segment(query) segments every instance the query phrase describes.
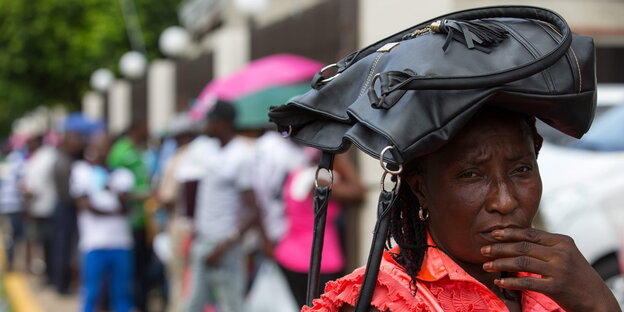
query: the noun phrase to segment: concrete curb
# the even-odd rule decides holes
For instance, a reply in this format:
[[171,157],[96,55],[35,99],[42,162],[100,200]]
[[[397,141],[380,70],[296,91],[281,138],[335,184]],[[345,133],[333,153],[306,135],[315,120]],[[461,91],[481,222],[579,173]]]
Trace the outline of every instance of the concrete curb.
[[33,294],[30,287],[27,279],[24,274],[15,272],[7,272],[7,260],[5,251],[3,234],[0,231],[0,282],[4,283],[4,287],[10,307],[12,312],[42,312],[44,311]]
[[33,294],[26,278],[24,274],[18,273],[7,273],[4,277],[5,286],[8,299],[13,311],[18,312],[42,312],[44,311]]

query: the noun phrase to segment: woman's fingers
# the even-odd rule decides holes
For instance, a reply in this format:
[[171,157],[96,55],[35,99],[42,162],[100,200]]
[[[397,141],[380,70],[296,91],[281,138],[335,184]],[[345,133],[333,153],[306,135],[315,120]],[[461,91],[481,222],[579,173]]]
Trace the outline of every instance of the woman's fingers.
[[[565,309],[571,311],[590,311],[593,307],[600,306],[617,307],[617,303],[604,283],[596,272],[582,255],[570,237],[558,234],[554,234],[531,228],[505,228],[492,231],[492,235],[498,242],[482,247],[481,253],[492,260],[483,264],[483,270],[490,272],[524,272],[540,274],[541,278],[532,276],[520,277],[508,277],[497,279],[494,283],[503,288],[517,290],[531,290],[546,294],[554,300]],[[584,287],[579,287],[579,281]],[[608,311],[617,311],[617,309],[612,309]]]
[[570,238],[564,235],[554,234],[531,228],[506,228],[493,231],[492,236],[500,242],[482,247],[480,252],[493,260],[483,263],[483,270],[490,272],[525,272],[542,275],[543,278],[530,277],[511,277],[500,281],[511,289],[520,289],[537,290],[541,292],[548,292],[552,286],[568,278],[566,271],[566,263],[575,262],[575,256],[580,256]]
[[564,235],[548,233],[543,231],[531,228],[506,228],[496,230],[492,232],[492,236],[501,242],[485,246],[481,248],[481,253],[485,256],[493,259],[483,264],[484,270],[492,272],[508,271],[511,272],[527,272],[549,276],[555,276],[566,268],[561,266],[576,260],[581,256],[570,237]]
[[552,271],[552,266],[547,262],[528,256],[517,256],[519,257],[501,258],[490,261],[483,264],[483,269],[488,272],[528,272],[543,275],[549,275]]
[[556,265],[562,262],[562,260],[572,252],[576,250],[573,240],[567,236],[558,234],[554,234],[531,228],[506,228],[492,231],[492,237],[501,242],[481,247],[481,253],[485,256],[492,258],[505,258],[525,256],[530,257]]
[[541,245],[549,246],[553,246],[560,242],[563,235],[556,234],[550,233],[533,228],[505,228],[492,231],[492,236],[496,239],[500,241],[512,242],[515,241],[526,241],[534,243]]
[[540,260],[547,261],[551,260],[553,251],[551,247],[549,247],[526,241],[521,241],[519,242],[501,243],[497,243],[485,246],[481,248],[481,253],[485,256],[493,258],[503,258],[519,256],[528,256],[536,258]]
[[510,277],[497,279],[493,282],[499,287],[512,290],[527,290],[539,292],[544,293],[549,293],[551,285],[549,279],[528,276],[524,277]]

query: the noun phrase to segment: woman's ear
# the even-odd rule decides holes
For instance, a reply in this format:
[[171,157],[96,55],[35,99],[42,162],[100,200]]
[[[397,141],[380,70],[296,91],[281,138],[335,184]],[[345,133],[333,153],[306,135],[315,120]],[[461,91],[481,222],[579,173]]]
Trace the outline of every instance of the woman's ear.
[[418,199],[420,206],[427,208],[427,198],[426,185],[423,173],[419,170],[414,170],[404,175],[404,180],[408,184],[410,189],[414,195]]

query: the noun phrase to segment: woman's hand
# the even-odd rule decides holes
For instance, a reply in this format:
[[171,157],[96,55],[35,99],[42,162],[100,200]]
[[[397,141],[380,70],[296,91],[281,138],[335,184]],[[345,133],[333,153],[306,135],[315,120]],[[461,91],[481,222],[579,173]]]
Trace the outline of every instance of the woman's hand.
[[493,259],[483,265],[484,270],[491,272],[527,272],[541,275],[541,278],[531,277],[511,277],[496,279],[495,284],[502,288],[516,290],[529,290],[543,293],[551,298],[567,311],[621,311],[611,292],[597,273],[585,259],[575,245],[573,240],[568,236],[550,233],[531,228],[506,228],[492,231],[492,236],[500,242],[481,248],[482,254]]
[[223,256],[228,250],[230,246],[230,243],[226,242],[221,242],[223,243],[218,244],[205,259],[205,264],[208,266],[216,266],[219,262]]

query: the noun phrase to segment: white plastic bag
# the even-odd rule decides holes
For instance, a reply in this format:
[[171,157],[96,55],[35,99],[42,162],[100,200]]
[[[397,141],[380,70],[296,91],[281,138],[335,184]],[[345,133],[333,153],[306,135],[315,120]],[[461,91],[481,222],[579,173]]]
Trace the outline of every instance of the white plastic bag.
[[292,312],[301,311],[298,308],[287,281],[278,265],[272,260],[264,260],[260,267],[255,280],[245,301],[244,311],[251,312]]

